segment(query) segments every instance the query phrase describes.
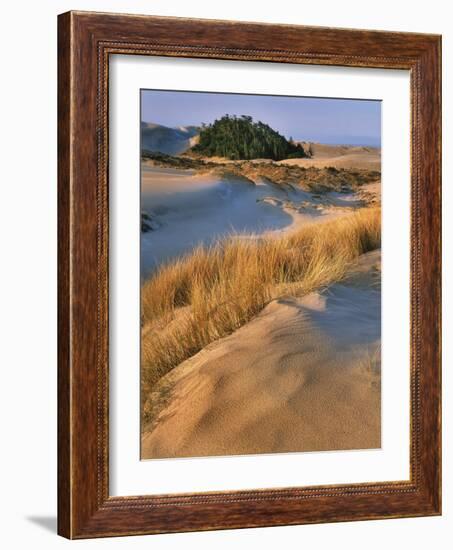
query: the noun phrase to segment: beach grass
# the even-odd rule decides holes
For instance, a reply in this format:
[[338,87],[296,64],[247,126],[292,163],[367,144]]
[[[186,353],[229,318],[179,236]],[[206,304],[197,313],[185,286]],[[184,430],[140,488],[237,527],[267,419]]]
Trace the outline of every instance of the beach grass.
[[369,207],[327,222],[310,224],[295,232],[279,237],[259,237],[239,235],[228,237],[208,247],[198,247],[189,254],[162,266],[142,285],[142,312],[141,368],[143,413],[145,420],[150,412],[146,410],[146,397],[160,379],[175,367],[213,342],[228,335],[251,320],[273,299],[287,295],[303,295],[326,286],[342,278],[354,260],[362,254],[380,247],[381,223],[381,212],[379,207]]

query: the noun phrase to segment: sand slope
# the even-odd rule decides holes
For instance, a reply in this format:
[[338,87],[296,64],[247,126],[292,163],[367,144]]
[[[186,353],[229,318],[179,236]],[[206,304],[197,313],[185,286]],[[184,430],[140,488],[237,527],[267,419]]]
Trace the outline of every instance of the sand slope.
[[159,124],[142,122],[141,125],[141,145],[143,150],[153,151],[171,155],[177,155],[184,152],[195,144],[198,138],[198,128],[192,126],[175,128],[170,128]]
[[277,185],[265,180],[254,183],[238,176],[222,177],[218,175],[204,174],[200,175],[193,171],[154,167],[142,165],[142,181],[141,208],[152,219],[154,230],[141,234],[141,276],[146,277],[160,264],[190,252],[199,244],[210,245],[220,238],[230,234],[248,234],[259,235],[274,231],[277,237],[281,231],[297,230],[303,224],[330,219],[340,213],[343,208],[349,209],[361,205],[354,194],[326,193],[313,199],[313,194],[290,186]]
[[290,297],[273,301],[251,322],[228,337],[214,343],[177,367],[161,380],[152,398],[156,413],[154,421],[144,428],[142,436],[142,458],[153,458],[346,449],[375,448],[380,446],[380,363],[378,357],[380,341],[380,296],[379,281],[380,255],[378,251],[363,255],[347,279],[322,292],[299,298]]

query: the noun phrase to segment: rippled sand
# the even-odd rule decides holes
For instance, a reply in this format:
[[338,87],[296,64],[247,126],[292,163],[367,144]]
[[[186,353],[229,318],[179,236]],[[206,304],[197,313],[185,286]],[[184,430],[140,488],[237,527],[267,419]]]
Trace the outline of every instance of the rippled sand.
[[157,458],[376,448],[380,447],[380,250],[362,256],[347,278],[322,292],[316,292],[302,298],[289,297],[273,301],[252,321],[229,336],[212,344],[177,367],[162,379],[151,397],[158,413],[151,423],[143,427],[141,452],[142,458]]

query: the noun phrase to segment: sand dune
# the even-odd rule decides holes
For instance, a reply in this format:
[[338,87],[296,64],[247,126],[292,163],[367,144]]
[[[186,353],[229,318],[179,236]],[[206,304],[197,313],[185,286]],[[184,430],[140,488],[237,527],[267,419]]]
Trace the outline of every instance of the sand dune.
[[302,142],[304,149],[308,150],[313,157],[320,158],[326,158],[351,154],[363,155],[370,154],[380,154],[380,148],[376,147],[359,145],[336,145],[314,142]]
[[305,223],[329,219],[339,214],[342,209],[350,209],[359,204],[355,195],[334,192],[317,195],[290,186],[276,185],[269,181],[261,180],[255,183],[239,176],[223,177],[212,174],[198,174],[190,170],[180,170],[169,168],[150,167],[143,163],[142,168],[142,209],[152,220],[154,230],[141,234],[141,277],[147,277],[157,265],[191,251],[199,244],[209,245],[225,235],[243,233],[258,235],[270,232],[278,234],[282,231],[295,230]]
[[176,155],[183,153],[195,144],[198,139],[198,128],[191,126],[186,127],[182,126],[177,128],[170,128],[159,124],[142,122],[141,127],[141,142],[142,149],[151,151],[160,152],[165,154]]
[[376,251],[362,256],[346,279],[321,292],[316,292],[302,298],[288,297],[273,301],[252,321],[229,336],[210,345],[166,375],[159,383],[151,397],[155,414],[154,420],[143,428],[141,458],[153,458],[348,449],[375,448],[380,447],[380,290],[379,286],[380,252]]
[[319,168],[332,166],[338,169],[343,168],[377,170],[381,170],[381,152],[380,148],[373,147],[355,146],[330,145],[314,143],[304,144],[307,149],[309,146],[312,154],[311,158],[293,159],[279,161],[284,164],[295,165],[309,167],[311,166]]

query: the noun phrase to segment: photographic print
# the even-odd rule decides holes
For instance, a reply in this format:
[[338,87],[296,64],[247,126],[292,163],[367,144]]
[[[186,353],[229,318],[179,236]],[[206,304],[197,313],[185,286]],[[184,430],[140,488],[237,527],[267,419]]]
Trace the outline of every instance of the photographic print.
[[141,270],[141,459],[239,455],[381,448],[381,101],[368,100],[155,90],[141,90]]
[[58,534],[72,539],[441,515],[441,36],[427,34],[72,11],[58,17]]

